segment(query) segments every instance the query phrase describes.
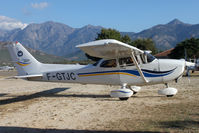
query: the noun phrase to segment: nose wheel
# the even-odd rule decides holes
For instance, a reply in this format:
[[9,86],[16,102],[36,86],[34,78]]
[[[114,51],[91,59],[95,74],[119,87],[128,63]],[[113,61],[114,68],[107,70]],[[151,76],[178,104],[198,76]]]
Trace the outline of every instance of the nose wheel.
[[166,84],[165,82],[166,88],[159,90],[158,91],[159,96],[160,95],[164,95],[168,97],[172,97],[177,94],[178,90],[175,88],[169,87],[167,82]]

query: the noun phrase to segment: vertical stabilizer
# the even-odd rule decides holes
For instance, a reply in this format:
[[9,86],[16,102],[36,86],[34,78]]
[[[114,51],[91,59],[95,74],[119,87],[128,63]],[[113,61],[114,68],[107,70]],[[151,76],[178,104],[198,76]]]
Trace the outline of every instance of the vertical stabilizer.
[[8,45],[8,49],[15,66],[17,69],[19,77],[20,76],[27,75],[38,74],[42,73],[40,72],[40,68],[42,64],[35,59],[19,42],[18,42]]

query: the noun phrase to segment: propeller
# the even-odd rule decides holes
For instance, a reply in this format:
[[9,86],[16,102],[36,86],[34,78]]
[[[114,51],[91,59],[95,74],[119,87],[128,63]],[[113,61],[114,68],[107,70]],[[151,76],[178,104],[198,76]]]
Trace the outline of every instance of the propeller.
[[195,70],[196,63],[192,63],[192,62],[185,61],[185,65],[187,70],[186,75],[188,78],[190,84],[190,72],[188,71],[193,70]]
[[195,67],[195,63],[189,62],[187,58],[187,51],[185,47],[184,48],[185,62],[185,68],[187,69],[186,76],[188,77],[188,81],[190,84],[190,75],[189,71],[192,70],[192,67]]

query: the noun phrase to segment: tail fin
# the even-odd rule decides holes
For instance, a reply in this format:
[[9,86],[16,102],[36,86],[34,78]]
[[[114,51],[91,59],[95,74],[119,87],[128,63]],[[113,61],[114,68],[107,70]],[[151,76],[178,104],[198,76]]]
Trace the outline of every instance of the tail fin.
[[15,66],[17,68],[18,74],[19,76],[28,75],[36,74],[40,74],[40,71],[41,63],[36,60],[22,45],[18,42],[16,42],[16,43],[8,45],[8,49]]

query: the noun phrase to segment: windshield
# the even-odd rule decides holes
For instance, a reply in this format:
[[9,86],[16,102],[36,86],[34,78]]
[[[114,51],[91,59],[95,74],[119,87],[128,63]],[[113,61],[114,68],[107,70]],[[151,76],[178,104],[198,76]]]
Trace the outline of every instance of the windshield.
[[147,62],[149,63],[153,61],[155,59],[156,59],[154,56],[146,52],[145,51],[145,55],[147,56]]

